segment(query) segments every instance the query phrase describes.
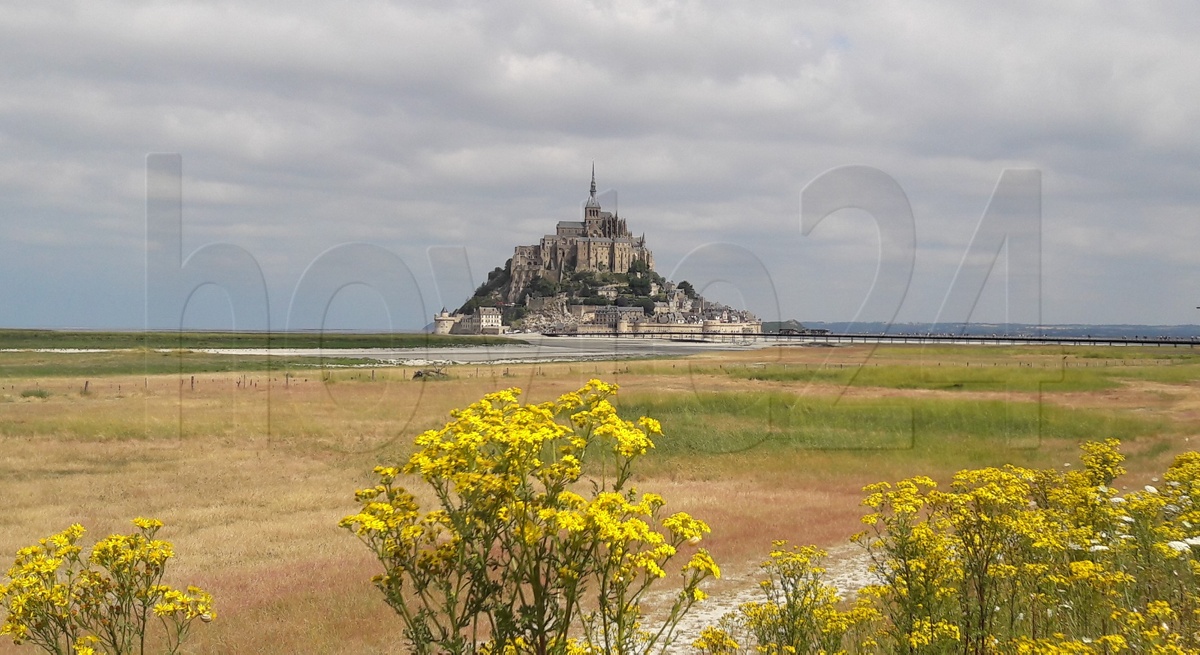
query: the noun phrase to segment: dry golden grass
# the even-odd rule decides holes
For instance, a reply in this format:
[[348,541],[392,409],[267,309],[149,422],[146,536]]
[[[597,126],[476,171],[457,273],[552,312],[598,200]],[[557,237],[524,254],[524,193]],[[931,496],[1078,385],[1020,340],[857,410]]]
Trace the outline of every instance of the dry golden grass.
[[[396,652],[400,626],[369,581],[377,568],[368,551],[336,522],[355,509],[352,492],[369,481],[374,464],[402,460],[416,432],[443,423],[447,412],[498,388],[522,386],[529,400],[545,400],[597,377],[622,384],[622,394],[784,389],[815,394],[839,394],[841,389],[815,386],[804,391],[786,383],[746,380],[722,374],[721,367],[785,361],[851,365],[879,358],[869,347],[836,349],[781,348],[674,360],[455,367],[447,381],[412,382],[410,369],[360,369],[267,376],[258,374],[183,376],[91,378],[88,395],[81,394],[82,381],[59,378],[0,380],[0,552],[6,558],[18,548],[77,521],[89,528],[87,544],[113,531],[127,532],[133,516],[154,516],[167,523],[161,535],[175,543],[177,553],[168,583],[201,585],[215,595],[218,621],[197,629],[190,650],[205,653],[381,653]],[[707,545],[730,573],[749,572],[775,538],[832,547],[858,529],[860,490],[865,483],[923,473],[946,479],[952,471],[907,455],[885,452],[788,451],[750,452],[731,455],[693,455],[649,461],[636,486],[664,494],[673,510],[690,511],[714,527]],[[1144,382],[1095,393],[1074,393],[1046,399],[1075,407],[1103,407],[1136,414],[1152,413],[1181,428],[1130,444],[1132,480],[1159,471],[1200,432],[1200,387],[1193,383],[1165,384]],[[1050,443],[1035,451],[996,452],[995,460],[1052,466],[1075,460],[1073,443]],[[943,392],[858,388],[848,394],[941,396]],[[1052,361],[1059,353],[1013,355],[1024,359]],[[915,351],[908,359],[896,354],[878,361],[909,361],[926,356]],[[49,397],[20,396],[28,388],[45,389]],[[0,653],[30,652],[2,642]]]

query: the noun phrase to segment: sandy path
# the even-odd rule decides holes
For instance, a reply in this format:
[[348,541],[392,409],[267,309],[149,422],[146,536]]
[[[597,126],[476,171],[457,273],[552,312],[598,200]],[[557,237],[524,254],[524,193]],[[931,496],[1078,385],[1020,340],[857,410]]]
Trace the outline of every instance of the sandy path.
[[[687,655],[695,652],[691,645],[704,627],[716,624],[725,614],[735,611],[743,603],[763,599],[757,583],[763,578],[757,567],[723,573],[722,584],[727,588],[713,594],[702,603],[695,606],[680,622],[675,643],[663,652],[672,655]],[[843,544],[829,549],[829,554],[824,563],[826,570],[824,577],[826,582],[836,587],[843,598],[850,598],[861,588],[873,582],[866,553],[856,544]]]

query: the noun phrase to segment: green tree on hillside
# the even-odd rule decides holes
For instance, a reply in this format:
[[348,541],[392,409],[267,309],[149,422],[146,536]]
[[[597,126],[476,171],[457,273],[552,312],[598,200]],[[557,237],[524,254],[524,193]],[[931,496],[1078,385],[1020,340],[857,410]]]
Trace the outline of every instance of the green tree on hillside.
[[633,295],[643,297],[651,295],[652,284],[656,284],[661,287],[665,285],[665,279],[651,269],[647,262],[639,259],[634,261],[630,266],[626,274],[628,287]]

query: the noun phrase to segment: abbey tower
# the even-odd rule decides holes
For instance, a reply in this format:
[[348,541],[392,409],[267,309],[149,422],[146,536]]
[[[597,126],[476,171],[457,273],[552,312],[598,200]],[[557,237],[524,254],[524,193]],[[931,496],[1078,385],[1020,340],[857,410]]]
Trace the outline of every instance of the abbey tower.
[[554,234],[545,235],[538,245],[516,246],[512,259],[507,302],[516,302],[529,284],[540,277],[559,283],[565,274],[589,270],[625,273],[635,261],[641,260],[653,270],[653,254],[646,246],[644,235],[635,239],[629,231],[625,221],[612,212],[603,211],[596,197],[595,169],[593,164],[590,194],[585,204],[581,221],[559,221]]

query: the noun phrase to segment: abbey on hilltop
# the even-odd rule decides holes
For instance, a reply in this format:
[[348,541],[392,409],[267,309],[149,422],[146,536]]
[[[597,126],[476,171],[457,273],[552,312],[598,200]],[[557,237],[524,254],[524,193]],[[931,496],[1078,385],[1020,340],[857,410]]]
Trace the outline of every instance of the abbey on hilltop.
[[636,260],[644,263],[647,269],[653,269],[653,254],[645,245],[645,236],[634,238],[627,228],[626,222],[614,213],[603,211],[596,197],[595,169],[593,165],[589,197],[584,206],[582,221],[558,221],[555,234],[544,235],[538,245],[516,246],[511,262],[507,302],[517,302],[531,283],[540,278],[560,283],[566,273],[584,271],[626,273]]
[[503,268],[497,267],[463,306],[452,314],[444,309],[434,317],[434,331],[443,334],[501,334],[513,328],[521,331],[584,334],[628,334],[674,336],[744,335],[761,333],[761,322],[748,312],[705,300],[687,281],[672,283],[654,271],[654,259],[644,236],[634,237],[621,217],[602,209],[596,195],[595,169],[593,165],[590,193],[583,207],[582,220],[557,222],[554,234],[545,234],[537,245],[518,245]]

